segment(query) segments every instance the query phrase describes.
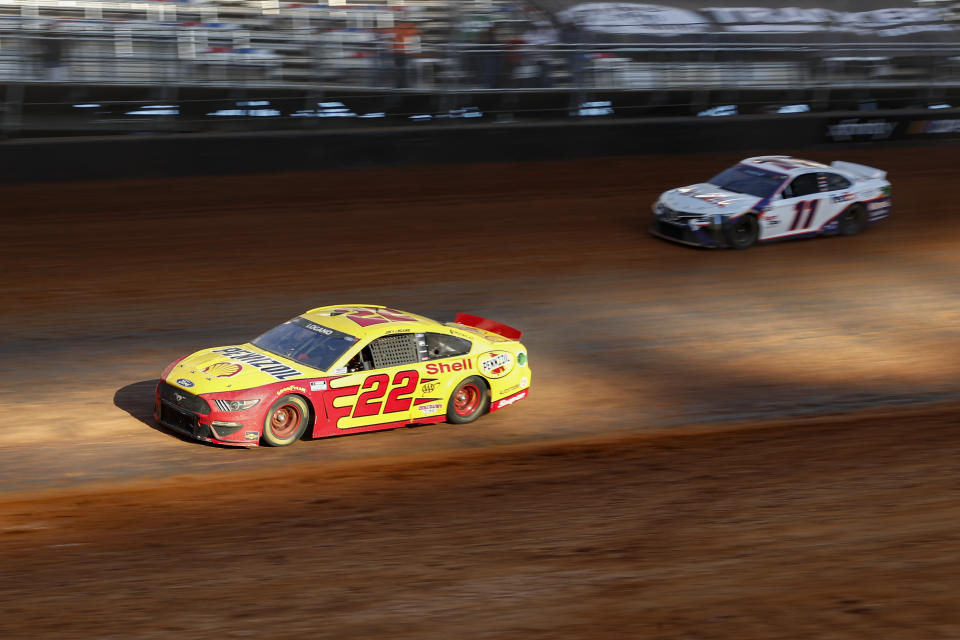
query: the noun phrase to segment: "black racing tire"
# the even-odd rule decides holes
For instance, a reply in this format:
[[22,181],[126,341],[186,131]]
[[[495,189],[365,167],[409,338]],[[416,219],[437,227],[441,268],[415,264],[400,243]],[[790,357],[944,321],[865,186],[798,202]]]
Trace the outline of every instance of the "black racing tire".
[[867,228],[867,213],[863,206],[859,204],[854,204],[845,210],[838,219],[838,234],[844,236],[851,236],[859,234]]
[[277,400],[268,410],[264,420],[261,441],[266,445],[276,447],[291,445],[302,437],[309,423],[310,409],[305,399],[297,395],[287,395]]
[[488,388],[484,380],[477,376],[471,376],[460,382],[454,389],[449,398],[447,408],[447,422],[455,424],[466,424],[474,421],[489,410],[490,396]]
[[733,249],[742,250],[750,248],[757,242],[759,234],[759,225],[755,216],[747,214],[729,222],[726,228],[726,236],[728,245]]

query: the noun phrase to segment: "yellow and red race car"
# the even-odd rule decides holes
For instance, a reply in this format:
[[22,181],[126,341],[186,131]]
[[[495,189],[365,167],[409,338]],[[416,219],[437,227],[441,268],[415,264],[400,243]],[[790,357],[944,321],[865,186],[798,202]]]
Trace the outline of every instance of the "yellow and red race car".
[[445,421],[462,425],[528,397],[531,375],[526,348],[519,341],[522,333],[508,326],[469,314],[458,314],[455,321],[445,324],[417,315],[380,306],[353,304],[315,308],[276,327],[246,344],[204,349],[171,363],[164,371],[156,390],[155,418],[166,427],[199,440],[235,446],[287,446],[308,433],[315,438]]

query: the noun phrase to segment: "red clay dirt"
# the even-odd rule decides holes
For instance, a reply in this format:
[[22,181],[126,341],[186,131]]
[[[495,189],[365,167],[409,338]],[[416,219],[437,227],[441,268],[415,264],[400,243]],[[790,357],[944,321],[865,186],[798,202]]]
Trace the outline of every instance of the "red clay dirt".
[[[960,478],[956,411],[960,404],[960,241],[960,224],[950,192],[957,150],[946,147],[812,155],[819,160],[846,159],[887,168],[894,185],[894,218],[857,237],[782,243],[739,252],[693,250],[648,237],[649,203],[667,187],[702,180],[736,159],[730,156],[647,158],[173,180],[4,187],[0,349],[6,364],[0,373],[0,638],[258,637],[295,638],[949,638],[958,636]],[[468,426],[441,425],[301,443],[286,449],[233,450],[187,442],[155,427],[149,417],[156,376],[169,360],[203,346],[241,342],[311,306],[337,302],[383,303],[444,318],[462,309],[524,329],[535,377],[531,398]]]

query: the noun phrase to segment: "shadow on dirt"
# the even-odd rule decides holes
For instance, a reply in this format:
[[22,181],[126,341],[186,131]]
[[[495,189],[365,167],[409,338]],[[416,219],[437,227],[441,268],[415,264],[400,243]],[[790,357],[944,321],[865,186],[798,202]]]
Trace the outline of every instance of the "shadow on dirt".
[[156,422],[153,416],[155,397],[155,389],[160,379],[153,379],[134,383],[123,387],[116,391],[114,397],[114,405],[154,430],[186,443],[211,446],[217,448],[224,448],[217,445],[207,443],[193,439],[166,428]]

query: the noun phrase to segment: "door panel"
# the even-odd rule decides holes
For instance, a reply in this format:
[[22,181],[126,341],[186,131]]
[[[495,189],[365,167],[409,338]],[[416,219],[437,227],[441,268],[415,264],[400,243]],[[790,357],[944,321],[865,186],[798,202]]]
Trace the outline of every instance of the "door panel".
[[409,365],[355,373],[346,375],[331,381],[325,399],[328,414],[334,426],[341,430],[384,424],[410,421],[416,393],[423,378],[424,364]]

